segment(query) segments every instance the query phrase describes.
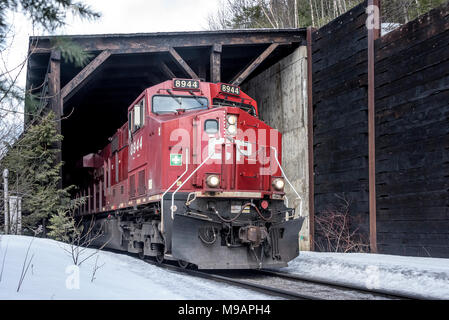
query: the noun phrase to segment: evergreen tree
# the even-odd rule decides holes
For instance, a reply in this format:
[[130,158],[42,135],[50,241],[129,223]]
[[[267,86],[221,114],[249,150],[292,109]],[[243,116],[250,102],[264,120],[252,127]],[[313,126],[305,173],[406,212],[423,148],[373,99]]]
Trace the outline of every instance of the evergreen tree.
[[50,231],[48,234],[50,237],[58,241],[67,242],[70,240],[72,233],[76,228],[74,219],[63,210],[58,210],[57,213],[52,215],[49,220],[49,224],[48,228]]
[[29,128],[15,145],[11,147],[8,153],[2,160],[0,165],[0,169],[8,168],[10,175],[9,181],[11,194],[22,196],[22,212],[23,218],[22,223],[25,228],[34,229],[40,224],[45,225],[50,215],[67,207],[69,203],[69,192],[71,188],[59,189],[58,186],[61,179],[59,172],[62,162],[58,163],[56,162],[58,150],[55,146],[58,142],[62,141],[63,137],[57,133],[55,117],[51,111],[47,116],[43,117],[39,123]]
[[48,228],[50,231],[48,234],[50,237],[58,241],[69,242],[76,238],[80,238],[83,232],[83,225],[80,220],[77,222],[75,218],[75,211],[79,208],[86,203],[86,197],[82,197],[70,201],[66,208],[58,208],[57,212],[51,215]]

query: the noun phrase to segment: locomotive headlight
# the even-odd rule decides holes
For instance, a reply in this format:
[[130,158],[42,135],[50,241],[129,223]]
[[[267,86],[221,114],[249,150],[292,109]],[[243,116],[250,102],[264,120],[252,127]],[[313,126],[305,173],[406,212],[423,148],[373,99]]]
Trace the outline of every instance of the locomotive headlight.
[[227,129],[227,133],[230,135],[236,135],[237,131],[237,127],[234,123],[234,125],[229,125]]
[[237,122],[237,116],[235,115],[229,115],[228,114],[227,119],[228,124],[233,125],[235,125]]
[[215,175],[209,175],[206,180],[207,185],[210,187],[214,188],[218,187],[220,183],[220,179],[219,176]]
[[283,190],[283,189],[285,185],[285,183],[283,179],[281,178],[277,178],[273,180],[272,184],[274,188],[275,189],[279,191]]

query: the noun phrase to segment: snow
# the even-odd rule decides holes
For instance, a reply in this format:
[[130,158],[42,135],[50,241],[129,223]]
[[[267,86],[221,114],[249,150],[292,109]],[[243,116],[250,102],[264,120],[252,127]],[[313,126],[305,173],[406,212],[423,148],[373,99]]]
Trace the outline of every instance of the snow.
[[309,277],[314,279],[339,281],[375,289],[391,290],[403,293],[410,293],[435,299],[449,299],[449,259],[396,256],[390,255],[355,253],[335,253],[301,252],[299,256],[289,263],[289,267],[280,270],[291,273]]
[[[247,299],[273,299],[273,297],[221,283],[181,274],[152,265],[127,255],[103,251],[98,253],[82,264],[79,270],[79,283],[77,283],[76,270],[70,257],[64,250],[65,244],[49,239],[0,235],[0,274],[5,253],[4,269],[0,279],[0,299],[67,299],[71,300],[84,299],[92,300],[101,299],[201,299],[232,300]],[[437,299],[449,299],[449,259],[444,259],[353,253],[332,253],[302,252],[283,271],[322,280],[340,281],[370,288],[412,293]],[[28,259],[35,255],[18,293],[17,289],[27,249],[31,242]],[[97,266],[103,266],[98,269],[93,283],[91,277],[98,256]],[[97,251],[93,249],[86,250],[84,258]]]
[[401,24],[397,23],[382,23],[381,26],[381,36],[383,36],[393,31],[401,26]]
[[[28,300],[41,299],[72,300],[85,299],[89,300],[106,299],[143,299],[147,300],[184,299],[215,299],[219,300],[240,299],[264,299],[273,298],[262,294],[216,282],[182,274],[151,265],[140,260],[129,256],[105,251],[100,252],[83,263],[79,270],[79,284],[76,280],[77,273],[70,256],[63,250],[65,244],[49,239],[0,235],[1,239],[0,248],[0,273],[5,252],[6,256],[3,273],[0,282],[0,299],[24,299]],[[28,247],[32,239],[28,260],[34,254],[32,261],[19,291],[17,289]],[[91,283],[91,278],[98,255],[97,267],[103,265],[96,273],[95,280]],[[86,257],[95,252],[95,249],[88,249],[83,256]]]

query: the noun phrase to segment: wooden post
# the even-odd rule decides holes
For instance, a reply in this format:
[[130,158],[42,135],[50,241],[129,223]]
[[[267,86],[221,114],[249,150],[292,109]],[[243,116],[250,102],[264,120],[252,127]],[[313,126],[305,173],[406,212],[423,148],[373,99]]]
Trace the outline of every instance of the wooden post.
[[[370,245],[371,253],[377,253],[377,227],[376,225],[377,221],[376,216],[377,212],[376,207],[376,190],[375,167],[375,51],[374,41],[380,36],[380,22],[379,11],[380,11],[379,0],[368,0],[368,6],[377,6],[377,9],[372,12],[374,20],[374,28],[368,28],[368,136],[369,158],[369,205]],[[377,21],[379,25],[375,25]]]
[[[53,112],[55,116],[56,120],[55,125],[56,125],[57,133],[61,135],[61,123],[60,119],[62,118],[62,105],[60,81],[61,69],[60,70],[61,55],[60,51],[52,50],[50,57],[50,65],[48,77],[48,81],[50,108]],[[58,151],[56,155],[56,163],[59,164],[62,160],[62,144],[59,140],[56,145]],[[59,168],[59,174],[61,178],[58,183],[58,188],[62,190],[62,167]]]
[[222,45],[218,44],[214,44],[211,49],[210,58],[210,78],[211,78],[210,82],[214,83],[218,83],[221,82],[221,59]]
[[308,106],[307,112],[308,122],[308,154],[309,194],[309,238],[310,250],[314,252],[314,183],[314,159],[313,136],[314,132],[313,127],[313,92],[312,87],[313,83],[312,70],[313,63],[312,62],[312,32],[315,30],[311,27],[308,27],[307,32],[307,61],[308,65],[307,72],[307,84]]

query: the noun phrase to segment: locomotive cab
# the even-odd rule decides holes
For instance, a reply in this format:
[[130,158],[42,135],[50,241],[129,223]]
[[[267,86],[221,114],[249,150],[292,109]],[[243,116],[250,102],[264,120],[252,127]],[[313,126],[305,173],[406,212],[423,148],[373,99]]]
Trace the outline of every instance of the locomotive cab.
[[89,209],[86,214],[95,214],[104,234],[98,241],[106,243],[108,247],[162,259],[177,260],[196,265],[203,269],[240,269],[268,267],[282,267],[299,254],[298,235],[304,219],[285,205],[284,185],[286,180],[281,165],[281,134],[258,118],[257,103],[236,86],[220,83],[216,84],[187,79],[173,79],[147,89],[128,107],[128,121],[111,140],[111,144],[102,151],[104,179],[104,206],[93,212]]

